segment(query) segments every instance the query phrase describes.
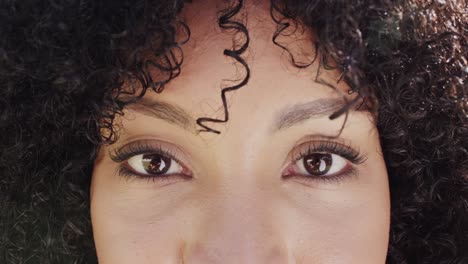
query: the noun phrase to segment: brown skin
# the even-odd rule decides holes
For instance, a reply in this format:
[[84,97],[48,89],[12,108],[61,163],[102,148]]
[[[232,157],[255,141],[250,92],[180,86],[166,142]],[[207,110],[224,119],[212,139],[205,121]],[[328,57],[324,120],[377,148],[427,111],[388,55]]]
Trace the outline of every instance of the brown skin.
[[[340,82],[338,91],[314,82],[317,63],[302,71],[290,66],[284,53],[270,41],[275,26],[268,13],[268,4],[248,5],[243,12],[248,12],[247,26],[251,37],[251,44],[245,58],[250,67],[252,75],[248,85],[233,93],[228,93],[230,120],[225,124],[206,123],[222,134],[204,133],[197,134],[195,119],[199,117],[223,117],[219,92],[221,84],[232,84],[222,80],[244,78],[243,68],[222,54],[223,49],[231,46],[232,35],[217,29],[216,12],[221,7],[206,1],[186,6],[183,14],[192,30],[191,40],[183,47],[186,60],[181,75],[172,81],[161,94],[148,93],[145,98],[178,106],[191,116],[190,124],[185,129],[173,123],[154,117],[139,108],[127,108],[125,117],[118,120],[121,127],[120,138],[116,144],[102,148],[95,164],[91,188],[91,214],[97,253],[101,264],[160,263],[283,263],[369,264],[384,263],[387,251],[390,213],[389,189],[385,164],[381,152],[378,132],[369,113],[355,110],[349,114],[347,124],[339,138],[331,139],[323,137],[338,135],[345,116],[330,121],[326,115],[309,119],[277,131],[275,124],[287,107],[325,98],[352,98],[345,83]],[[344,161],[345,168],[354,168],[356,173],[337,180],[322,180],[308,177],[295,160],[298,153],[306,151],[305,145],[323,140],[349,145],[368,159],[358,165],[336,155],[331,166],[338,169]],[[130,158],[134,161],[115,163],[109,156],[114,150],[141,140],[154,147],[161,146],[173,154],[179,161],[171,161],[171,172],[178,174],[161,179],[141,179],[136,176],[119,176],[119,167],[134,169],[142,162],[138,157]],[[323,71],[321,78],[335,84],[340,73]],[[292,39],[290,46],[302,47],[305,40]]]

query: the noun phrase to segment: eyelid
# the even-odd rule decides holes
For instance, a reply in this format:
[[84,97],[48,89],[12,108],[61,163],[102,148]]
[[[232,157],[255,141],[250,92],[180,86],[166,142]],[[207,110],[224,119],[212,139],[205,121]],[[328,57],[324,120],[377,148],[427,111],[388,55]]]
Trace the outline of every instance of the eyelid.
[[[146,179],[161,183],[169,183],[174,182],[174,179],[184,179],[193,178],[193,170],[182,160],[187,160],[183,151],[177,146],[171,143],[155,139],[150,139],[146,138],[146,139],[135,140],[122,146],[109,151],[109,156],[112,161],[119,164],[119,169],[115,172],[127,179]],[[123,163],[127,163],[130,158],[143,154],[150,154],[155,153],[166,156],[171,159],[182,167],[184,173],[178,174],[173,174],[157,176],[147,175],[138,173],[133,170],[126,167]]]
[[290,155],[290,160],[297,161],[305,156],[305,155],[319,152],[337,154],[348,160],[356,165],[364,163],[367,159],[367,154],[361,152],[359,148],[354,147],[351,143],[342,138],[334,138],[319,136],[312,135],[304,138],[308,140],[306,141],[302,140],[294,146],[292,151]]
[[161,153],[174,160],[185,167],[186,162],[182,161],[185,155],[183,153],[180,148],[170,143],[158,140],[152,139],[142,139],[133,141],[122,146],[109,151],[109,158],[115,162],[120,163],[125,161],[134,156],[142,154],[155,153]]
[[[308,186],[310,183],[319,182],[324,182],[334,184],[340,183],[345,180],[357,175],[358,171],[356,167],[351,164],[358,165],[364,163],[367,159],[367,154],[362,152],[344,139],[340,138],[323,137],[314,135],[308,135],[296,143],[289,155],[288,164],[281,170],[283,171],[282,176],[286,178],[292,177],[298,179],[298,182]],[[291,168],[300,160],[313,153],[321,153],[334,154],[339,156],[346,160],[346,162],[350,165],[348,170],[340,174],[324,176],[309,176],[296,174],[291,172]],[[307,138],[307,142],[303,140]]]

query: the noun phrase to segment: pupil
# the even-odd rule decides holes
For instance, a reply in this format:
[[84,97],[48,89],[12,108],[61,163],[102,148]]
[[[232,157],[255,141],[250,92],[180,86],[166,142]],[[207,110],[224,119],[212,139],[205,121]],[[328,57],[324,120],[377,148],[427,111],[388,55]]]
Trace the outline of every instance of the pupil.
[[143,156],[143,166],[146,172],[150,174],[162,174],[166,173],[169,169],[171,164],[171,159],[158,154],[146,154],[144,155]]
[[315,153],[305,157],[303,163],[304,161],[304,166],[308,173],[312,174],[313,175],[323,175],[327,173],[329,171],[332,164],[332,159],[331,154]]

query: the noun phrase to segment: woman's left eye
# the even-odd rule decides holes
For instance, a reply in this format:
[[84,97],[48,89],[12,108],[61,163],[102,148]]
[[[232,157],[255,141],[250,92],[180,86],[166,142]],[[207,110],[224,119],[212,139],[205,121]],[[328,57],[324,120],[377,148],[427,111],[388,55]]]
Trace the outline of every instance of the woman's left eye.
[[342,174],[349,170],[351,166],[347,160],[339,155],[330,153],[311,153],[297,160],[289,170],[289,172],[298,175],[315,178],[322,177],[331,177]]
[[128,169],[132,171],[137,174],[148,176],[160,177],[175,174],[181,174],[184,170],[182,166],[176,161],[169,157],[159,154],[144,154],[136,155],[128,159],[126,163]]

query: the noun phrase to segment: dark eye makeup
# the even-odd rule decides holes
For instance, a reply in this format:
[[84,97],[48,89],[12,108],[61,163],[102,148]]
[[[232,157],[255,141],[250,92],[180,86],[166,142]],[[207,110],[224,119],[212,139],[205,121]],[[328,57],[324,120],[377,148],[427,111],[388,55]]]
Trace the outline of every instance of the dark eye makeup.
[[127,161],[131,158],[138,155],[147,154],[153,154],[156,156],[164,157],[173,160],[182,166],[184,165],[177,157],[179,152],[167,147],[162,144],[154,140],[138,140],[125,145],[110,152],[109,153],[111,160],[122,165],[118,168],[118,174],[123,177],[128,178],[135,178],[135,177],[140,179],[168,181],[172,177],[177,177],[186,179],[191,177],[189,171],[184,167],[184,172],[188,172],[185,174],[171,174],[155,175],[141,174],[129,168]]
[[110,158],[115,162],[119,163],[124,161],[134,156],[142,154],[157,154],[168,157],[172,159],[177,160],[175,152],[163,147],[163,145],[159,143],[154,143],[154,140],[138,140],[125,145],[110,152]]
[[303,143],[294,148],[293,155],[293,159],[297,159],[315,153],[331,153],[339,155],[346,159],[355,164],[360,164],[366,161],[366,156],[360,153],[360,151],[350,146],[346,143],[342,142],[333,141],[326,139],[328,140],[316,140]]
[[[132,142],[109,152],[111,160],[120,164],[118,172],[120,176],[132,178],[137,178],[158,181],[160,180],[165,181],[172,177],[176,177],[191,178],[191,173],[179,159],[179,151],[173,147],[169,147],[164,144],[158,143],[157,140],[140,140]],[[354,147],[340,139],[315,139],[296,145],[290,154],[289,161],[292,164],[310,157],[333,157],[337,158],[337,156],[346,160],[346,166],[337,173],[330,175],[299,175],[290,169],[286,170],[286,174],[281,175],[285,178],[290,177],[299,177],[306,180],[319,181],[337,182],[357,173],[355,166],[364,163],[367,157]],[[156,175],[148,174],[141,174],[130,168],[127,160],[141,154],[152,154],[156,157],[164,157],[174,161],[184,168],[184,173],[178,174],[160,174]],[[331,160],[327,160],[327,165],[330,165]]]
[[297,175],[297,173],[292,173],[291,169],[287,169],[286,174],[282,177],[299,177],[306,180],[317,181],[326,181],[331,183],[335,183],[348,178],[353,175],[356,175],[357,171],[355,166],[363,163],[367,160],[367,156],[359,151],[358,149],[351,146],[350,144],[339,138],[334,140],[317,138],[300,144],[294,147],[291,155],[293,164],[301,160],[316,156],[330,159],[337,156],[346,160],[346,166],[337,173],[330,175],[315,175],[311,174],[307,175]]

